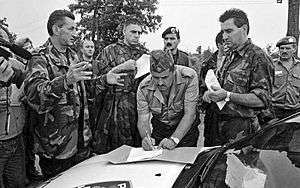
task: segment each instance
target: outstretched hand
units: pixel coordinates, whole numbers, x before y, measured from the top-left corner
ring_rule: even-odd
[[[106,76],[107,76],[106,79],[107,79],[107,83],[113,85],[124,86],[124,78],[122,78],[128,75],[125,73],[114,73],[113,71],[109,71]]]
[[[66,75],[67,80],[67,84],[70,85],[71,85],[79,81],[86,80],[87,80],[91,79],[92,75],[92,71],[85,71],[88,70],[90,65],[89,64],[88,62],[82,62],[75,64],[71,64],[69,67],[69,69]]]

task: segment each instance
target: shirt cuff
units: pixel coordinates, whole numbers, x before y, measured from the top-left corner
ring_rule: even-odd
[[[269,108],[270,106],[271,97],[266,93],[268,92],[262,89],[255,89],[250,92],[253,93],[264,103],[265,106],[264,109]]]

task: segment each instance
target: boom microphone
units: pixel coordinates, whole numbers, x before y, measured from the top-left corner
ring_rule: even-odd
[[[0,57],[4,57],[7,61],[8,59],[8,58],[12,56],[11,53],[4,49],[0,47]]]
[[[3,46],[9,48],[11,51],[13,53],[24,59],[28,60],[31,59],[32,55],[30,52],[15,44],[12,44],[8,42],[2,38],[0,36],[0,46]],[[2,50],[0,51],[1,53],[2,55]]]
[[[28,51],[24,49],[23,48],[16,45],[17,44],[13,44],[9,47],[8,47],[13,53],[19,56],[24,59],[29,60],[32,58],[32,54]]]

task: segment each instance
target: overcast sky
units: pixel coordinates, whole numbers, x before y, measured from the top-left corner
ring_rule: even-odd
[[[157,13],[162,16],[162,27],[154,33],[142,36],[142,41],[146,42],[146,45],[150,50],[162,48],[163,44],[161,37],[161,33],[169,26],[175,26],[179,28],[181,36],[181,42],[179,48],[189,52],[194,52],[200,44],[204,50],[209,46],[215,48],[214,38],[220,29],[220,24],[218,21],[219,16],[226,10],[230,8],[239,8],[245,11],[248,15],[250,23],[250,32],[249,37],[251,37],[253,42],[264,48],[269,43],[276,43],[281,37],[285,36],[287,29],[288,0],[283,0],[282,4],[276,3],[276,0],[159,0],[158,10]],[[10,30],[14,32],[20,37],[26,36],[31,38],[35,45],[40,45],[47,39],[48,35],[46,29],[46,24],[49,14],[56,9],[66,9],[68,5],[75,0],[0,0],[0,18],[7,17],[10,28]]]

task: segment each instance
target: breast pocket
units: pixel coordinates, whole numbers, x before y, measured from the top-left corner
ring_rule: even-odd
[[[236,85],[241,86],[246,86],[248,84],[250,72],[245,70],[240,70],[242,71],[234,72],[229,72],[229,81],[230,81]]]
[[[284,85],[286,77],[285,75],[281,74],[277,74],[276,76],[275,74],[274,86],[277,88],[282,87],[280,86]]]
[[[236,72],[229,72],[227,79],[227,80],[224,85],[224,89],[232,91],[232,92],[243,93],[247,92],[247,87],[249,79],[250,73],[246,71],[240,70],[242,71]]]
[[[292,73],[292,85],[298,89],[300,88],[300,73]]]
[[[181,113],[184,109],[183,101],[176,101],[178,102],[174,102],[173,105],[173,109],[176,114]]]

